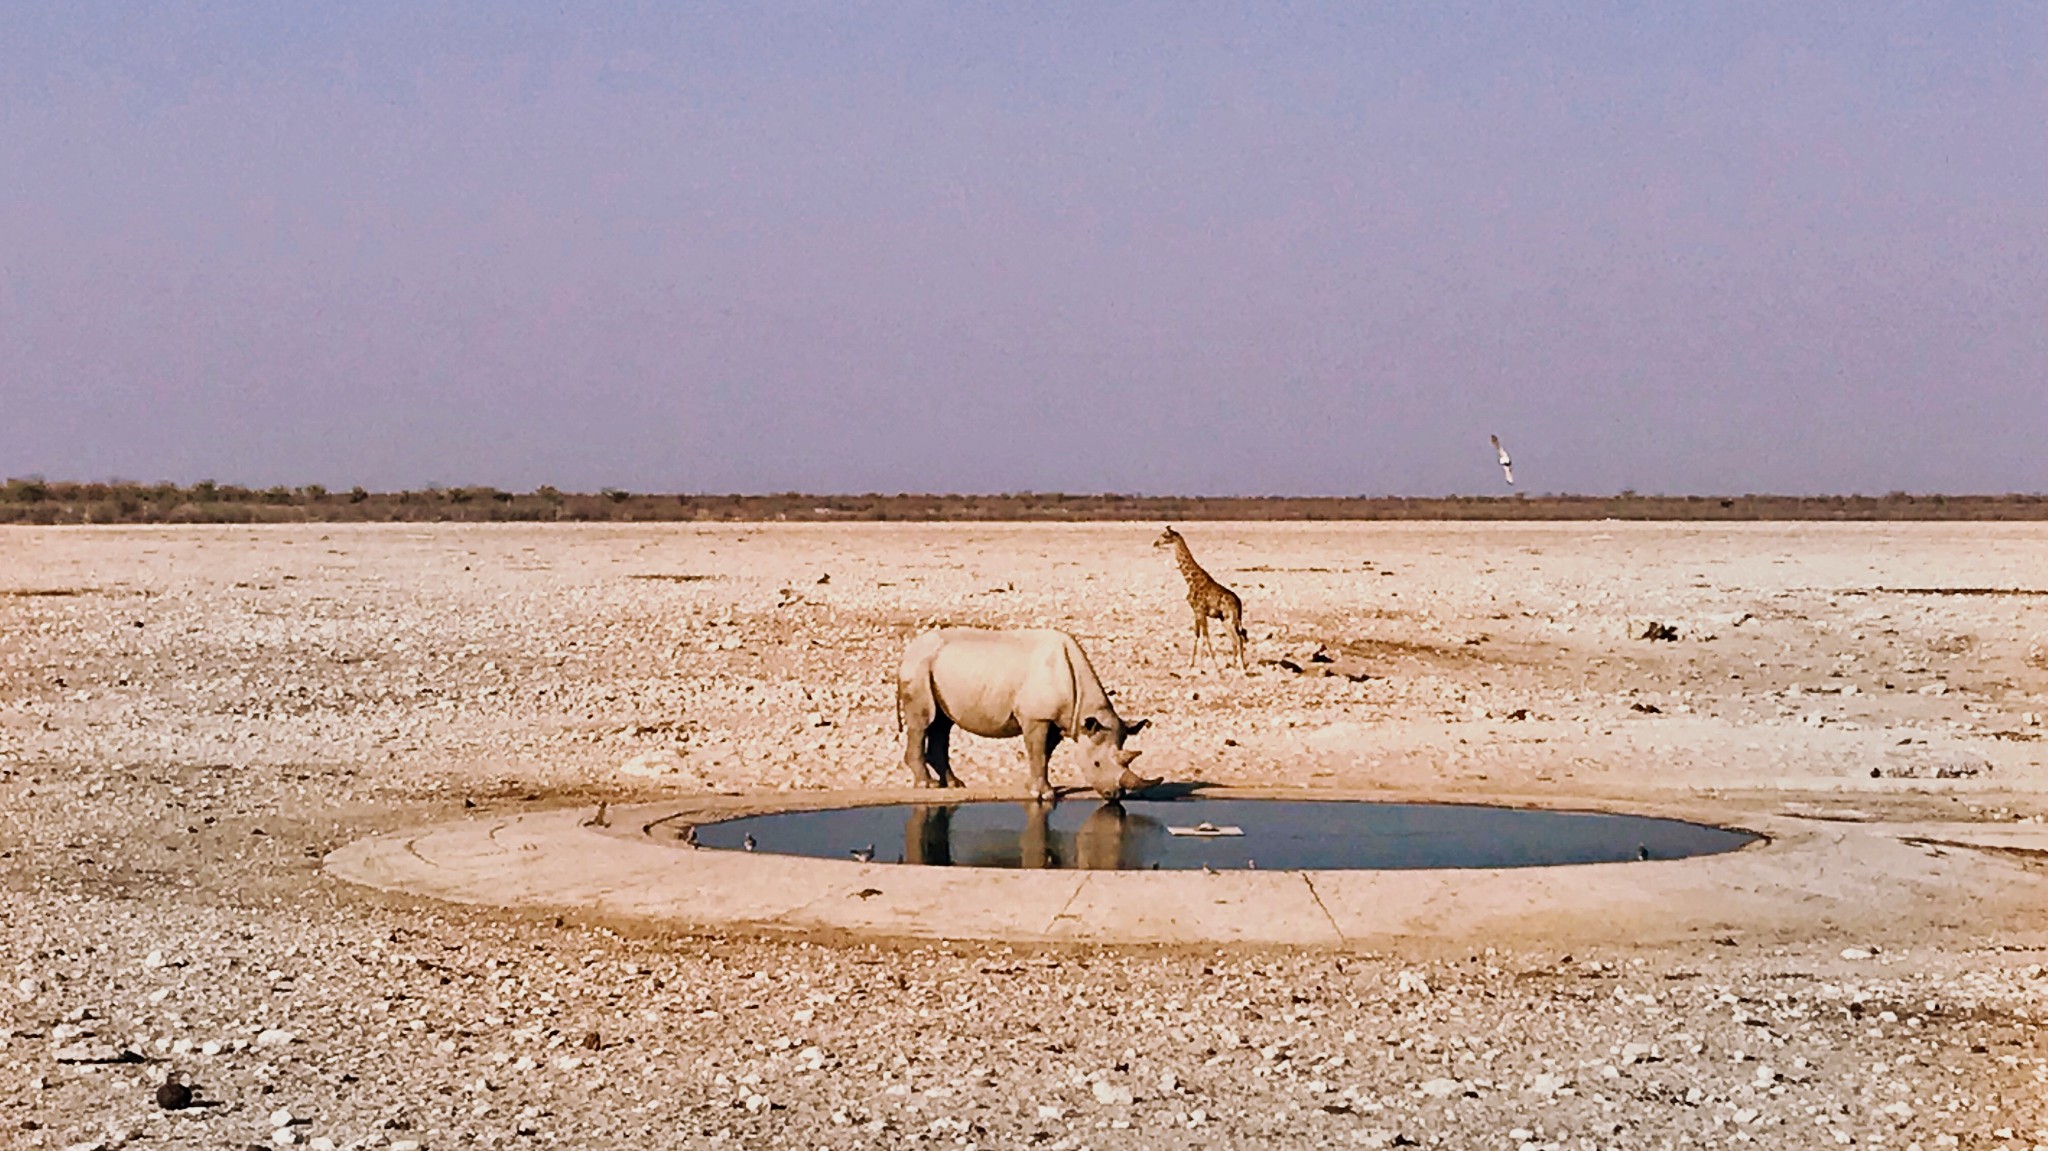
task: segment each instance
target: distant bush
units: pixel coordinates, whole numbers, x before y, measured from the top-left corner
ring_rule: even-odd
[[[320,485],[253,490],[204,480],[185,488],[175,484],[52,482],[34,476],[0,482],[0,524],[303,522],[308,520],[376,522],[489,521],[979,521],[1420,520],[1587,520],[1607,518],[1684,521],[1827,520],[2048,520],[2048,497],[2037,495],[1914,495],[1791,497],[1751,494],[1735,497],[1530,495],[1411,498],[1333,497],[1150,497],[1114,494],[1009,493],[998,495],[801,495],[636,494],[611,487],[595,493],[564,493],[548,485],[520,495],[485,486],[376,493],[357,485],[335,500]]]

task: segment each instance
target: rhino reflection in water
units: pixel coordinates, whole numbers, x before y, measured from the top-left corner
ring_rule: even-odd
[[[910,810],[905,827],[904,862],[917,865],[950,866],[953,862],[950,838],[954,805],[914,805]]]
[[[1166,831],[1156,819],[1131,814],[1118,803],[1105,803],[1089,814],[1074,832],[1059,831],[1049,826],[1053,803],[1022,804],[1024,818],[1022,828],[964,828],[955,833],[953,824],[957,808],[953,805],[913,805],[905,822],[904,861],[911,864],[974,866],[1020,869],[1134,869],[1142,866]]]
[[[1163,824],[1149,817],[1131,814],[1120,803],[1110,802],[1102,805],[1085,819],[1074,837],[1076,866],[1086,869],[1136,869],[1143,866],[1148,856],[1157,857],[1155,847],[1167,834]]]

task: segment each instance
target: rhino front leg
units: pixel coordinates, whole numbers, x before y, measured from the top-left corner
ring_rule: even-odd
[[[1023,724],[1023,735],[1030,774],[1030,793],[1037,801],[1054,799],[1054,792],[1049,782],[1049,758],[1061,737],[1058,728],[1050,722],[1034,721]]]

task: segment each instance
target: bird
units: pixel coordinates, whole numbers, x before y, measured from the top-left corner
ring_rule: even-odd
[[[1499,464],[1502,469],[1506,482],[1511,486],[1515,484],[1512,468],[1512,460],[1497,435],[1490,435],[1490,441],[1497,454]]]
[[[851,857],[858,862],[867,863],[873,859],[875,849],[873,843],[866,846],[850,851]]]
[[[595,814],[589,819],[583,822],[582,826],[609,827],[609,822],[607,813],[608,801],[600,801]]]
[[[168,1075],[165,1082],[156,1088],[155,1099],[160,1108],[167,1111],[179,1110],[189,1107],[192,1102],[194,1092],[191,1086],[179,1082],[175,1071]]]
[[[1636,850],[1636,855],[1639,860],[1650,860],[1651,854],[1646,845],[1639,844]]]
[[[677,840],[684,845],[694,848],[698,846],[697,834],[695,824],[684,823],[676,833]]]
[[[751,852],[756,850],[757,843],[754,837],[750,833],[743,835],[742,845],[744,851]]]

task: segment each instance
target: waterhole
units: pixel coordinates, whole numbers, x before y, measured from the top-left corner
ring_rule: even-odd
[[[1183,798],[1168,801],[1066,802],[1057,805],[987,802],[878,805],[764,814],[698,825],[692,830],[698,847],[914,865],[1025,869],[1222,870],[1248,869],[1295,870],[1509,868],[1676,859],[1732,851],[1761,838],[1748,832],[1669,819],[1620,814],[1522,809],[1477,805],[1380,803],[1356,801]],[[680,844],[687,828],[671,821],[655,821],[646,830],[659,840]]]

